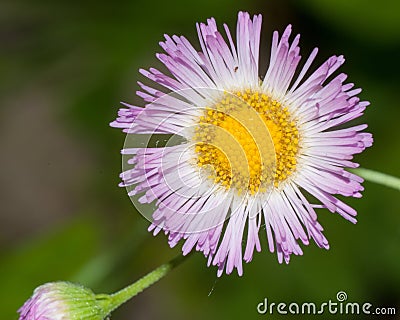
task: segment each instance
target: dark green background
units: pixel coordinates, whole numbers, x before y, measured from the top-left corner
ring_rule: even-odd
[[[117,187],[121,165],[120,151],[125,136],[117,130],[109,128],[108,123],[115,117],[119,102],[142,103],[135,95],[138,80],[144,81],[137,69],[160,65],[154,55],[161,50],[158,45],[164,33],[184,35],[197,45],[195,22],[214,16],[220,24],[227,22],[234,31],[238,10],[263,14],[262,57],[265,66],[272,30],[282,31],[289,22],[302,37],[303,58],[316,46],[320,47],[319,64],[333,54],[344,54],[348,61],[341,70],[349,74],[349,81],[363,88],[362,98],[372,102],[364,118],[375,138],[374,146],[356,158],[365,167],[400,176],[399,95],[400,5],[398,1],[322,1],[318,0],[252,1],[213,0],[193,1],[173,0],[167,1],[2,1],[0,13],[0,138],[1,146],[0,285],[0,319],[17,319],[16,310],[28,298],[35,287],[45,282],[57,280],[78,281],[93,288],[97,292],[113,292],[179,253],[179,249],[170,249],[163,234],[155,238],[146,232],[148,223],[133,208],[124,189]],[[266,297],[273,302],[323,302],[334,298],[339,290],[346,291],[350,301],[370,302],[375,306],[396,306],[400,314],[400,208],[398,192],[366,182],[363,199],[347,201],[359,211],[358,224],[354,225],[324,209],[318,213],[331,247],[329,251],[320,250],[313,244],[304,248],[304,256],[292,258],[290,265],[278,265],[276,256],[267,252],[264,238],[262,251],[245,268],[244,277],[233,275],[216,279],[216,269],[206,267],[206,260],[198,253],[177,270],[115,313],[113,319],[240,319],[283,318],[278,315],[261,316],[256,313],[256,305]]]

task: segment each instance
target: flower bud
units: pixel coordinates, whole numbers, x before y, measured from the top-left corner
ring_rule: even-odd
[[[36,288],[31,298],[25,302],[23,306],[18,311],[20,315],[19,320],[96,320],[102,320],[106,318],[107,314],[105,307],[109,299],[109,295],[95,295],[91,290],[80,285],[73,284],[68,282],[53,282],[42,285]]]

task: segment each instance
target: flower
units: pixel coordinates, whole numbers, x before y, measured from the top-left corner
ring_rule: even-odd
[[[102,304],[107,300],[106,296],[100,295],[96,296],[91,290],[78,285],[66,282],[54,282],[47,283],[36,288],[32,297],[26,301],[22,307],[18,311],[20,315],[19,320],[54,320],[69,319],[92,320],[102,320],[106,318],[108,312],[104,312]]]
[[[130,134],[171,134],[185,138],[183,143],[172,142],[163,147],[125,147],[121,153],[134,156],[127,162],[135,166],[122,172],[122,185],[128,188],[130,196],[140,195],[139,203],[155,203],[156,207],[149,230],[156,234],[162,230],[167,235],[171,248],[184,239],[182,250],[185,255],[194,249],[203,252],[209,263],[218,267],[218,275],[231,273],[235,267],[242,276],[242,261],[251,262],[254,250],[261,251],[259,236],[260,229],[265,229],[270,252],[276,251],[279,263],[289,262],[291,254],[302,255],[300,242],[307,246],[312,238],[320,248],[330,248],[317,219],[316,208],[325,208],[355,223],[356,211],[335,196],[361,197],[363,179],[344,169],[358,167],[352,157],[372,145],[372,134],[363,132],[367,125],[343,127],[347,122],[361,116],[369,103],[358,98],[361,89],[354,89],[352,83],[345,84],[346,74],[332,75],[344,62],[343,56],[332,56],[315,71],[309,72],[318,50],[314,49],[295,77],[300,61],[299,34],[290,42],[291,24],[286,28],[281,37],[274,31],[269,64],[265,77],[259,78],[259,51],[262,16],[258,14],[251,19],[249,13],[239,12],[235,44],[228,27],[224,25],[227,42],[219,31],[213,18],[197,26],[201,49],[197,51],[184,36],[165,36],[166,41],[159,43],[166,53],[156,55],[169,71],[168,75],[154,68],[139,71],[154,83],[153,87],[138,82],[142,90],[136,93],[147,103],[145,108],[124,104],[117,119],[110,124]],[[311,204],[306,193],[318,200],[319,204]]]

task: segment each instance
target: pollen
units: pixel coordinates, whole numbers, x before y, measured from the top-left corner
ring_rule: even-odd
[[[248,192],[253,195],[259,192],[265,192],[272,186],[277,187],[291,176],[296,168],[300,139],[296,121],[289,112],[288,108],[269,96],[255,91],[245,90],[233,94],[225,92],[223,98],[216,104],[206,108],[200,117],[194,133],[195,149],[197,157],[196,162],[198,166],[207,171],[207,177],[227,189],[235,188],[238,194]]]

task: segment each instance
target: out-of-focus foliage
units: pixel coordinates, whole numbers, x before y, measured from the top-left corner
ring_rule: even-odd
[[[373,1],[367,2],[360,0],[347,1],[345,0],[327,1],[311,0],[299,0],[299,5],[304,6],[304,10],[310,10],[319,22],[329,24],[334,28],[341,32],[347,33],[354,37],[366,40],[378,45],[389,45],[399,40],[400,35],[400,18],[399,20],[400,5],[398,1],[394,0]]]
[[[100,241],[99,232],[96,221],[86,219],[67,224],[61,227],[56,227],[33,241],[11,251],[6,252],[1,256],[0,265],[1,283],[0,300],[3,301],[1,314],[3,319],[11,319],[15,318],[15,312],[23,298],[31,295],[32,289],[42,284],[42,282],[56,281],[62,279],[68,279],[82,268],[92,255],[98,252],[98,248]]]
[[[163,235],[156,237],[146,233],[147,223],[133,208],[123,189],[117,187],[121,166],[120,151],[125,136],[107,125],[115,116],[119,101],[143,104],[135,95],[137,80],[146,81],[138,72],[138,68],[161,67],[154,54],[162,50],[157,46],[164,34],[183,34],[196,44],[195,22],[214,16],[220,24],[227,22],[233,30],[238,9],[263,14],[264,21],[261,58],[266,62],[272,30],[282,30],[289,22],[302,36],[303,58],[317,45],[320,49],[318,63],[334,54],[344,54],[347,62],[341,71],[349,73],[349,81],[363,88],[362,98],[372,102],[362,121],[369,123],[369,130],[374,133],[375,145],[356,159],[364,166],[399,176],[400,141],[397,131],[400,114],[398,103],[400,65],[397,59],[400,42],[399,14],[400,4],[394,1],[367,2],[363,1],[319,1],[315,0],[255,1],[207,0],[190,2],[181,0],[100,2],[96,1],[16,1],[3,2],[0,12],[0,142],[2,146],[0,169],[2,196],[0,247],[1,319],[17,319],[16,310],[29,296],[36,285],[52,280],[74,280],[89,285],[97,292],[111,292],[131,282],[178,253],[180,248],[170,250]],[[266,297],[275,302],[333,301],[338,291],[346,291],[351,301],[368,301],[377,306],[400,306],[400,222],[398,192],[365,182],[364,198],[347,201],[359,211],[359,223],[354,225],[325,210],[319,211],[319,217],[331,246],[329,251],[320,250],[313,244],[303,248],[305,256],[292,258],[290,265],[279,265],[274,255],[267,252],[266,240],[262,242],[263,250],[246,266],[242,279],[233,275],[216,279],[216,269],[206,267],[206,260],[197,253],[177,270],[115,313],[113,319],[186,319],[189,314],[191,319],[259,319],[255,306]],[[274,314],[268,318],[281,318]]]

